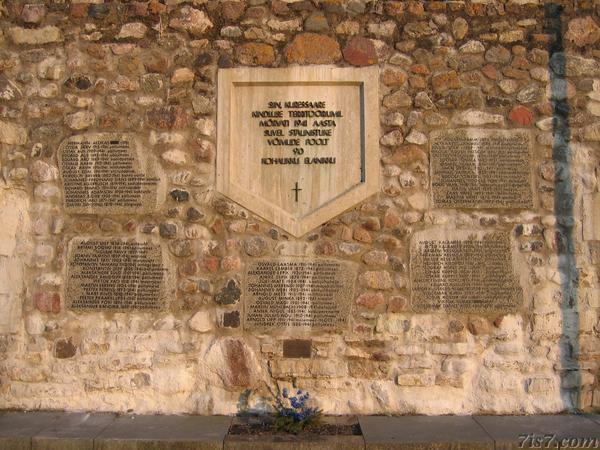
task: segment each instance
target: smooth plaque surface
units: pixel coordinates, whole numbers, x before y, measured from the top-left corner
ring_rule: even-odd
[[[163,252],[160,245],[149,242],[139,242],[131,240],[92,238],[74,238],[69,245],[67,268],[67,281],[66,300],[68,308],[76,310],[159,310],[164,309],[168,281]]]
[[[288,339],[283,341],[283,358],[310,358],[312,354],[312,341],[303,339]]]
[[[583,196],[583,206],[582,210],[583,222],[583,238],[586,240],[600,240],[600,193],[585,194]]]
[[[412,308],[417,312],[430,312],[434,311],[468,313],[503,313],[514,312],[523,302],[523,293],[514,269],[510,239],[508,233],[436,229],[415,233],[412,239],[410,260],[412,295]]]
[[[588,241],[589,249],[590,253],[590,257],[592,264],[596,265],[600,265],[600,241]]]
[[[432,196],[435,207],[440,208],[533,208],[530,133],[523,130],[459,129],[457,130],[442,130],[432,133],[430,155]]]
[[[328,66],[311,66],[279,69],[249,68],[223,69],[219,71],[217,186],[219,191],[260,216],[296,236],[300,236],[337,215],[378,190],[379,163],[378,68],[339,68]]]
[[[157,208],[159,195],[164,196],[156,164],[148,152],[142,152],[131,134],[90,133],[70,137],[63,141],[59,148],[59,167],[63,183],[63,198],[65,209],[70,213],[93,214],[117,214],[151,212]]]
[[[256,330],[274,330],[283,331],[287,329],[298,330],[340,330],[346,327],[354,292],[354,283],[356,276],[356,266],[352,263],[330,259],[289,257],[281,258],[258,259],[248,263],[244,290],[245,328]]]

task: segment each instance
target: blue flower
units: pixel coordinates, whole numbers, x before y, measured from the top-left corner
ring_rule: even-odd
[[[277,410],[278,418],[285,419],[277,426],[287,431],[296,433],[310,423],[313,419],[321,414],[319,408],[308,407],[306,404],[309,398],[309,393],[298,389],[295,391],[296,395],[293,395],[288,388],[281,389],[281,396],[275,406]]]

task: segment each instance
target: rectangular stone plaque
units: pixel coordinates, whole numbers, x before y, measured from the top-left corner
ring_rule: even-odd
[[[275,69],[257,68],[220,69],[219,73],[218,118],[217,188],[220,192],[295,236],[302,235],[378,191],[379,163],[378,68],[342,68],[330,66],[312,66]]]
[[[59,168],[63,183],[63,198],[65,209],[70,213],[93,214],[118,214],[151,212],[157,208],[159,196],[164,196],[164,188],[157,173],[157,165],[149,152],[139,151],[139,146],[130,134],[90,133],[70,137],[62,142],[58,150]]]
[[[435,131],[431,134],[430,165],[433,202],[436,208],[533,208],[531,160],[531,140],[529,132],[520,130],[459,129]]]
[[[150,242],[140,242],[128,240],[93,238],[75,238],[70,242],[68,254],[66,302],[68,308],[78,310],[162,310],[165,306],[167,279],[161,246]]]
[[[600,241],[588,241],[591,263],[595,265],[600,265]]]
[[[588,194],[583,194],[583,200],[582,217],[583,223],[583,236],[584,240],[600,240],[600,193],[598,192]]]
[[[312,354],[312,340],[295,339],[283,340],[283,354],[284,358],[310,358]]]
[[[410,266],[411,270],[412,304],[413,310],[420,312],[442,311],[447,312],[492,314],[514,312],[519,308],[523,300],[523,293],[514,269],[509,233],[495,232],[444,230],[438,228],[416,233],[411,242]]]
[[[21,292],[24,286],[23,277],[23,266],[19,257],[0,255],[0,334],[17,333],[21,325],[22,305]]]
[[[282,330],[288,329],[303,330],[340,330],[346,327],[354,292],[354,283],[356,276],[356,264],[330,259],[290,257],[286,258],[259,259],[251,262],[247,265],[245,282],[244,321],[246,329],[261,330]]]

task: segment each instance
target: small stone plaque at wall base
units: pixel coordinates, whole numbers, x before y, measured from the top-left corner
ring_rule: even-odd
[[[411,244],[410,265],[411,269],[412,309],[417,312],[445,312],[489,314],[515,312],[523,303],[523,293],[513,265],[512,250],[509,233],[492,232],[432,229],[414,234]]]
[[[160,310],[165,308],[167,277],[163,252],[160,245],[149,242],[140,242],[129,240],[90,238],[75,238],[70,242],[68,254],[66,302],[68,308],[75,310]]]
[[[310,358],[312,354],[312,340],[295,339],[283,340],[283,356],[286,358]]]
[[[595,265],[600,265],[600,241],[588,241],[591,263]]]
[[[531,160],[531,140],[529,132],[521,130],[459,129],[435,131],[431,135],[430,166],[433,202],[436,208],[533,208]]]
[[[290,257],[284,258],[257,259],[247,265],[244,294],[244,325],[246,329],[283,331],[288,330],[341,330],[346,327],[351,304],[354,294],[354,284],[356,276],[356,267],[354,263],[330,259]]]
[[[148,212],[156,209],[160,197],[164,197],[164,183],[160,183],[155,160],[149,153],[140,151],[139,146],[130,134],[89,133],[70,137],[62,142],[58,150],[59,168],[63,183],[63,199],[65,208],[69,213],[92,214],[120,214]]]
[[[597,192],[589,194],[584,194],[583,197],[582,214],[583,218],[583,239],[589,241],[596,240],[600,240],[600,192]]]

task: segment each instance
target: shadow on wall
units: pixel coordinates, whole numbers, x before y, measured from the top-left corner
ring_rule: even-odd
[[[582,409],[581,400],[581,378],[578,359],[579,352],[578,281],[573,233],[573,213],[574,197],[571,173],[571,151],[570,146],[571,134],[569,124],[570,108],[567,99],[566,68],[566,57],[563,46],[563,34],[561,18],[564,6],[552,3],[545,5],[545,32],[550,35],[549,54],[549,70],[552,96],[554,141],[552,158],[555,166],[555,187],[554,213],[557,220],[556,237],[558,264],[561,280],[561,292],[562,334],[559,342],[560,352],[561,394],[565,410],[578,411]]]

